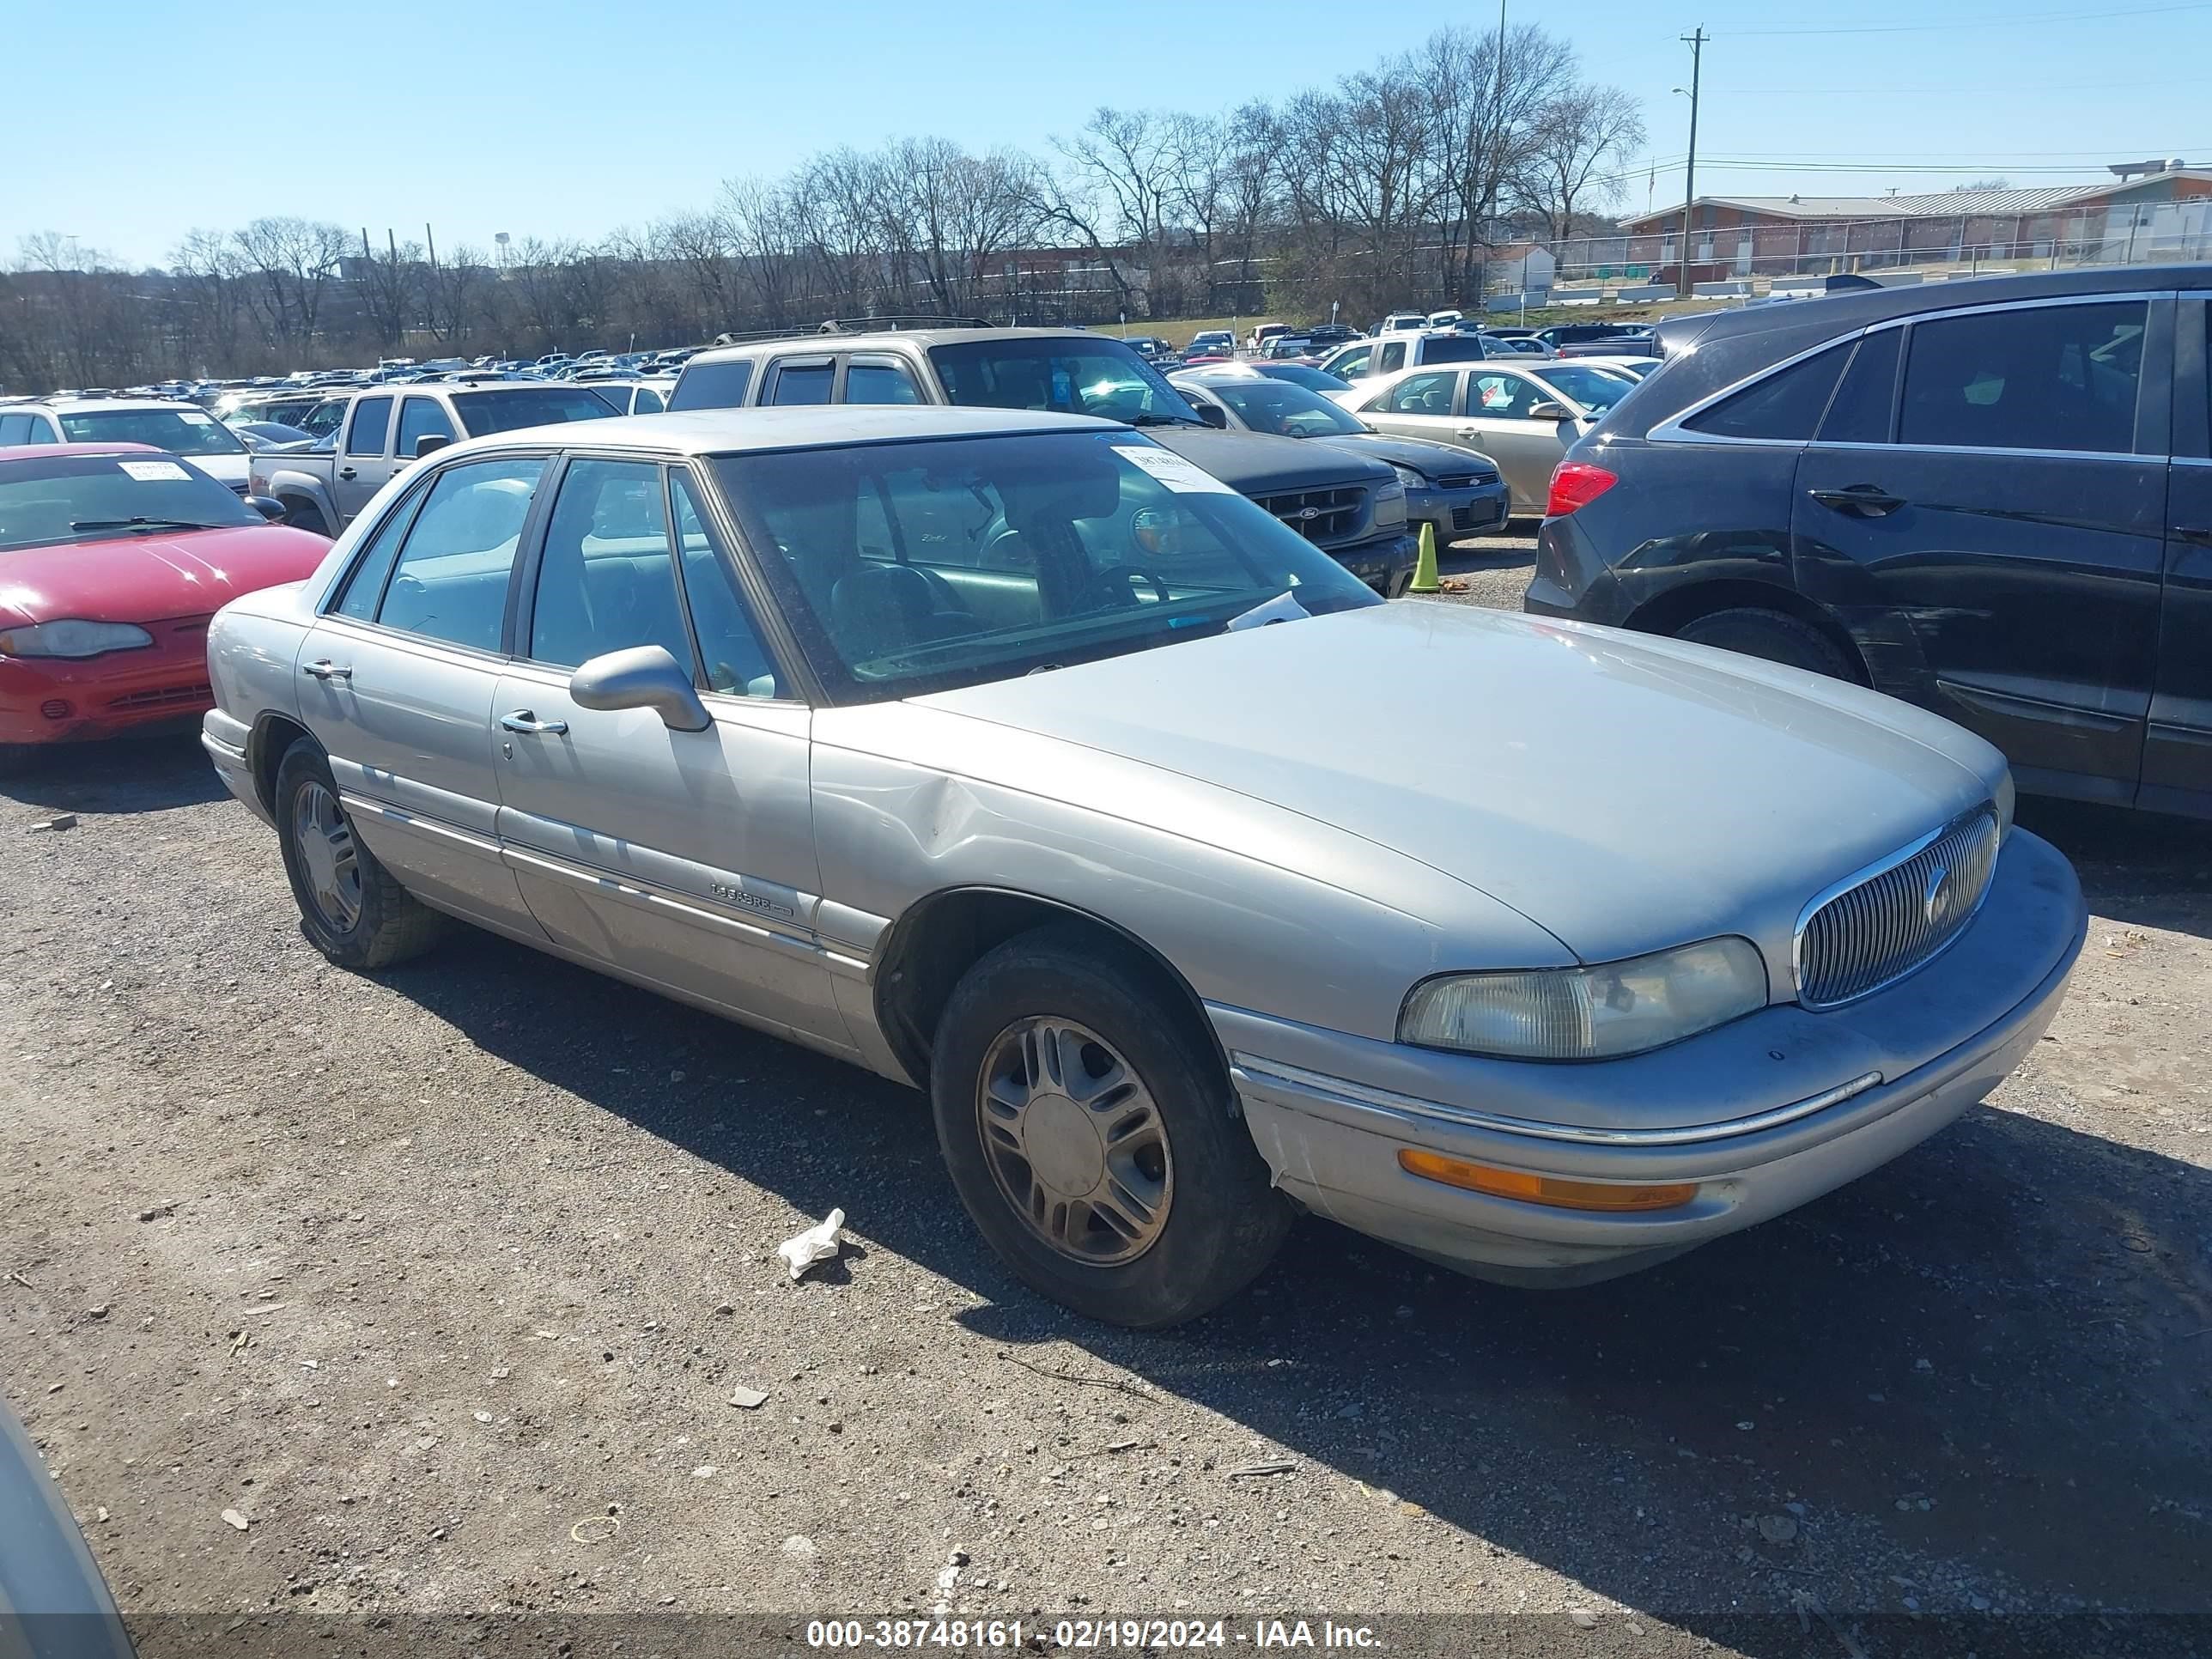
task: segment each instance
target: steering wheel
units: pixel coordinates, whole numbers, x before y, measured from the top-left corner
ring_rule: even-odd
[[[1115,605],[1137,603],[1131,584],[1139,581],[1150,586],[1159,602],[1167,603],[1171,596],[1164,583],[1152,572],[1128,564],[1119,564],[1103,568],[1093,574],[1090,585],[1093,589],[1109,589]]]

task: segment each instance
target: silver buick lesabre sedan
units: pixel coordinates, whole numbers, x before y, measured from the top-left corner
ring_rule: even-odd
[[[951,1180],[984,1237],[1028,1285],[1091,1316],[1134,1326],[1170,1326],[1216,1305],[1257,1274],[1301,1208],[1489,1279],[1559,1285],[1641,1267],[1799,1205],[1895,1157],[1953,1119],[2010,1073],[2051,1018],[2086,930],[2081,894],[2063,858],[2012,823],[2013,788],[1996,750],[1933,715],[1843,684],[1642,635],[1430,604],[1384,604],[1287,526],[1129,427],[1028,411],[847,407],[670,415],[501,434],[439,450],[388,484],[307,583],[234,601],[213,623],[205,745],[231,790],[275,826],[307,937],[337,964],[374,969],[424,948],[452,915],[928,1090]]]

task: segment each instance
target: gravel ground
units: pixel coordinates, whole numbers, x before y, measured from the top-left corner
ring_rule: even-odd
[[[1192,1329],[1147,1337],[1086,1327],[1012,1285],[957,1212],[919,1096],[466,929],[421,963],[370,977],[333,970],[301,939],[270,836],[220,792],[189,740],[84,753],[0,789],[0,1386],[32,1431],[147,1651],[185,1650],[191,1631],[295,1631],[278,1613],[329,1614],[396,1643],[413,1615],[756,1613],[771,1620],[951,1608],[1006,1617],[1135,1614],[1259,1616],[1389,1615],[1399,1648],[1540,1653],[1934,1654],[2148,1650],[2145,1626],[2093,1640],[2044,1616],[2212,1611],[2212,1179],[2204,1052],[2212,1015],[2212,878],[2202,827],[2032,806],[2023,818],[2078,860],[2098,918],[2069,1000],[2033,1060],[1984,1107],[1918,1151],[1806,1210],[1627,1281],[1553,1296],[1490,1289],[1310,1221],[1255,1290]],[[848,1211],[854,1240],[836,1267],[788,1284],[774,1245],[835,1205]],[[1449,555],[1476,601],[1517,604],[1526,539]],[[27,833],[53,810],[81,814],[73,830]]]

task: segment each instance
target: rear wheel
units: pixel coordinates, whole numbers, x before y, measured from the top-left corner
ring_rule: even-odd
[[[357,970],[380,968],[420,953],[436,941],[444,920],[407,892],[354,833],[325,757],[310,740],[295,741],[280,763],[275,792],[275,812],[285,866],[307,936],[334,964]]]
[[[331,532],[320,509],[312,502],[287,498],[282,523],[329,538]]]
[[[1813,626],[1789,614],[1758,607],[1739,607],[1698,618],[1676,630],[1679,638],[1840,679],[1853,678],[1848,659],[1834,641]]]
[[[957,987],[938,1025],[931,1087],[940,1144],[957,1191],[985,1238],[1024,1283],[1078,1312],[1110,1323],[1141,1328],[1172,1327],[1206,1312],[1248,1285],[1272,1259],[1292,1215],[1233,1109],[1229,1079],[1194,1018],[1139,952],[1082,927],[1047,927],[1010,940],[981,959]]]

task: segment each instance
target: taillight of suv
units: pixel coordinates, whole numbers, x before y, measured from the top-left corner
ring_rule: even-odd
[[[1547,517],[1565,516],[1599,497],[1618,482],[1617,474],[1589,462],[1563,460],[1556,466],[1550,481],[1547,510]]]

